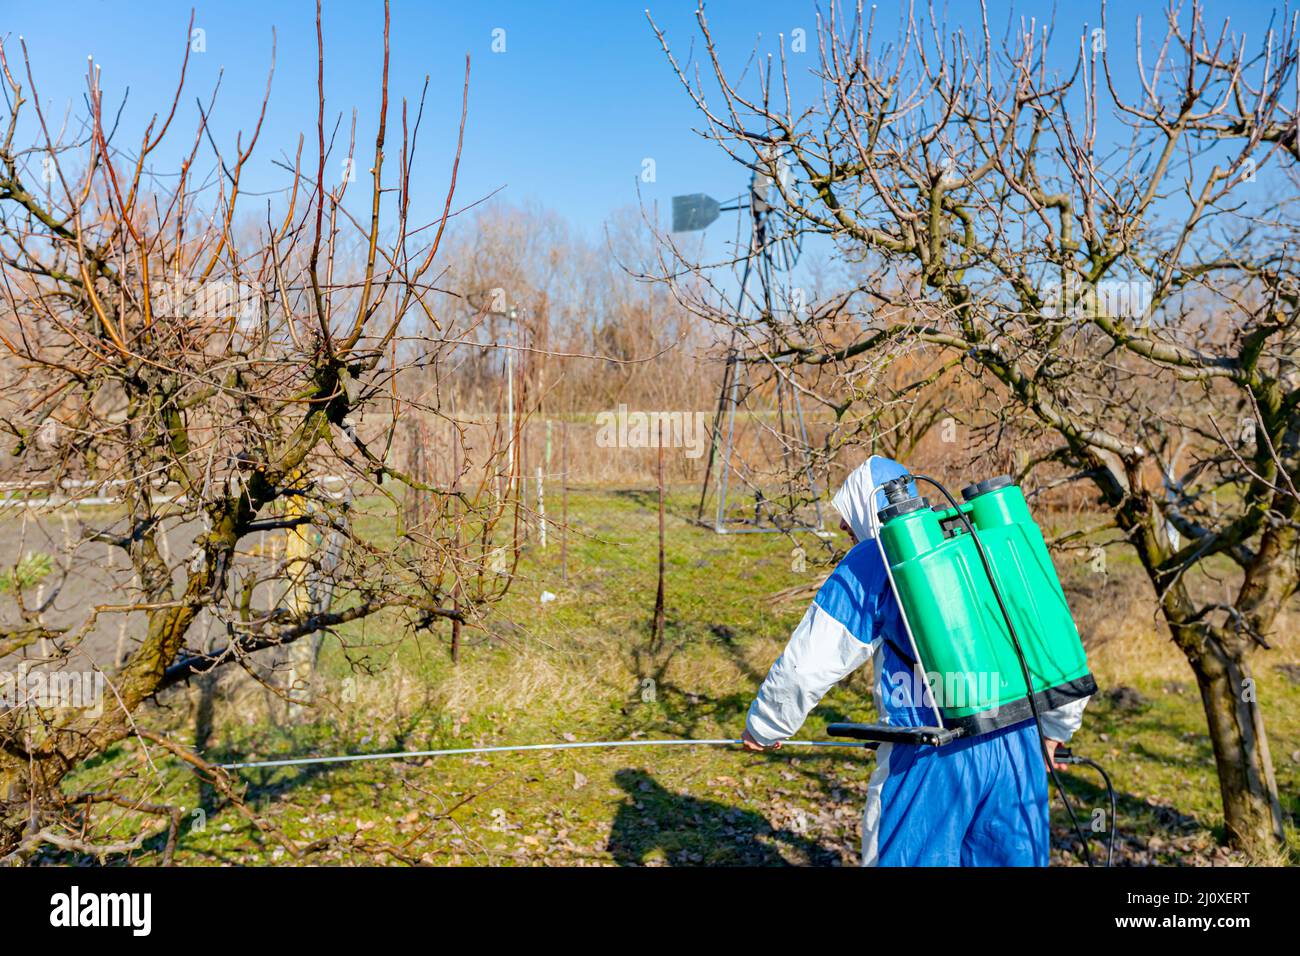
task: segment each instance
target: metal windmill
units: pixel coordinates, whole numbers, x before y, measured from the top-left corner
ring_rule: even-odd
[[[719,534],[806,530],[824,533],[819,495],[813,474],[806,427],[798,390],[777,369],[774,398],[792,516],[796,493],[795,476],[800,475],[815,512],[815,523],[782,522],[763,493],[738,464],[736,422],[743,389],[748,394],[748,363],[743,360],[738,343],[739,330],[732,332],[712,428],[710,446],[697,517],[702,522],[709,489],[719,454],[717,508],[712,527]],[[672,232],[702,231],[726,211],[749,211],[751,228],[735,308],[738,320],[749,308],[762,316],[774,316],[775,272],[791,272],[800,255],[800,236],[787,202],[794,188],[788,161],[776,151],[769,151],[752,173],[747,204],[742,196],[728,206],[702,193],[673,197]],[[728,525],[727,508],[732,472],[755,489],[754,517]],[[751,293],[751,279],[757,276],[758,294]],[[792,461],[792,447],[797,448],[798,463]]]

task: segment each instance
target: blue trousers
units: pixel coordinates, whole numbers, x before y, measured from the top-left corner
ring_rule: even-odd
[[[877,767],[871,777],[863,828],[863,865],[898,866],[1047,866],[1050,857],[1047,777],[1033,720],[939,747],[884,744],[877,751]]]

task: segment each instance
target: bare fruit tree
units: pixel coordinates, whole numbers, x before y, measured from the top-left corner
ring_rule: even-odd
[[[959,369],[963,386],[979,386],[966,428],[988,439],[971,452],[999,454],[1041,490],[1087,482],[1101,507],[1102,522],[1079,532],[1134,551],[1149,579],[1160,615],[1197,678],[1220,782],[1227,837],[1234,844],[1266,853],[1283,840],[1282,814],[1251,664],[1252,651],[1267,647],[1281,608],[1298,587],[1300,535],[1300,324],[1297,33],[1294,13],[1249,43],[1193,4],[1171,6],[1155,38],[1139,20],[1136,49],[1109,44],[1106,6],[1098,27],[1064,40],[1065,56],[1047,56],[1052,25],[1015,17],[966,32],[905,14],[898,36],[860,3],[852,10],[833,3],[815,31],[814,94],[801,106],[792,79],[800,57],[769,57],[734,84],[700,10],[701,64],[683,64],[660,32],[668,58],[718,144],[781,187],[799,229],[852,265],[851,288],[796,315],[771,313],[742,327],[753,360],[790,359],[830,407],[881,400],[894,410],[930,387],[928,375]],[[893,387],[884,370],[902,356],[918,362],[913,381]],[[791,165],[794,176],[779,175],[776,158]]]
[[[89,65],[84,116],[47,116],[25,45],[0,47],[6,115],[0,152],[0,337],[6,386],[0,421],[22,483],[73,499],[93,494],[108,504],[78,511],[71,542],[37,590],[15,576],[0,619],[0,655],[35,654],[27,663],[53,670],[91,668],[108,683],[100,712],[20,702],[0,715],[0,858],[21,862],[44,845],[94,854],[122,848],[96,843],[95,808],[110,805],[158,815],[175,840],[175,810],[150,802],[148,782],[82,793],[64,783],[83,762],[130,737],[161,758],[177,748],[142,725],[144,705],[172,685],[234,665],[252,671],[253,655],[375,618],[398,634],[450,634],[448,619],[469,624],[509,583],[493,531],[512,511],[493,474],[503,458],[500,422],[459,419],[442,406],[437,388],[404,398],[395,388],[404,364],[418,360],[424,382],[446,371],[468,329],[444,321],[433,282],[439,246],[453,209],[459,145],[446,190],[424,198],[414,186],[424,101],[389,103],[389,11],[382,26],[383,74],[374,90],[376,141],[354,176],[332,174],[355,155],[356,121],[327,120],[324,95],[325,54],[317,5],[320,104],[314,131],[277,165],[285,177],[276,202],[244,197],[267,105],[232,145],[222,146],[208,123],[215,94],[187,108],[188,35],[175,94],[134,136],[121,127],[98,67]],[[440,483],[408,474],[389,451],[413,411],[451,427],[461,452]],[[112,597],[81,608],[79,620],[49,623],[59,593],[98,574],[108,574]],[[127,622],[116,660],[87,652],[92,637],[117,618]],[[426,497],[410,524],[399,500],[405,487]],[[172,176],[154,168],[160,156],[181,156]],[[415,348],[409,329],[429,329]],[[364,521],[367,507],[388,518]],[[445,142],[458,145],[454,121]]]

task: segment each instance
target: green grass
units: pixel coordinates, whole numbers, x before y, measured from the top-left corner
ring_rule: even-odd
[[[557,533],[544,552],[532,541],[509,595],[478,631],[468,631],[460,664],[448,660],[446,632],[399,640],[390,620],[352,625],[323,647],[315,709],[294,724],[249,681],[220,692],[207,756],[211,761],[567,740],[738,736],[755,689],[807,604],[804,599],[773,607],[772,593],[816,581],[828,568],[832,552],[812,535],[798,536],[810,556],[806,572],[793,570],[791,540],[781,535],[719,536],[692,523],[694,497],[687,489],[671,497],[668,522],[667,633],[662,654],[646,651],[655,590],[655,507],[650,492],[587,491],[571,494],[567,581],[562,578]],[[854,863],[871,756],[863,752],[794,750],[759,756],[718,748],[635,748],[445,758],[242,772],[252,810],[301,845],[324,840],[304,860],[321,863],[409,862],[501,865]],[[1157,630],[1131,566],[1119,560],[1101,582],[1080,564],[1061,568],[1102,688],[1135,690],[1117,701],[1103,695],[1093,702],[1074,746],[1108,768],[1120,795],[1121,859],[1127,862],[1198,863],[1214,859],[1221,821],[1212,758],[1192,674]],[[190,815],[176,855],[182,864],[278,862],[287,854],[233,809],[199,790],[194,777],[153,749],[161,775],[140,792],[150,801],[208,807],[201,828]],[[1281,791],[1292,821],[1300,812],[1300,687],[1273,664],[1296,662],[1294,641],[1255,661]],[[821,739],[828,721],[874,717],[865,670],[828,693],[799,736]],[[133,742],[77,774],[70,787],[90,786],[141,757]],[[189,742],[185,690],[143,719]],[[1097,779],[1081,768],[1064,775],[1086,816],[1105,802]],[[1059,862],[1070,862],[1063,811],[1054,801]],[[161,846],[155,840],[134,862],[157,863]],[[118,833],[139,825],[123,812]],[[544,589],[558,598],[541,604]]]
[[[49,554],[42,552],[28,552],[17,563],[15,567],[7,568],[0,572],[0,593],[10,593],[16,590],[22,590],[36,585],[53,571],[53,559]]]

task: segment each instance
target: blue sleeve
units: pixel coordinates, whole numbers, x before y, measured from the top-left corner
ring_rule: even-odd
[[[856,545],[837,566],[821,587],[815,599],[818,606],[838,621],[852,634],[863,643],[870,644],[878,637],[882,599],[889,586],[878,547],[873,540]]]
[[[877,571],[872,572],[871,549],[855,548],[832,572],[793,634],[780,658],[774,663],[749,710],[746,727],[755,739],[765,745],[793,735],[828,689],[871,658],[876,649],[883,568],[877,551],[875,561]]]

